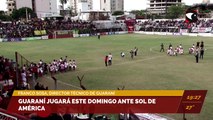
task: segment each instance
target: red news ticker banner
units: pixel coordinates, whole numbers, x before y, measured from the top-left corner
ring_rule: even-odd
[[[69,91],[61,90],[59,91],[14,91],[13,96],[8,107],[8,111],[14,113],[22,114],[29,113],[36,113],[41,116],[47,116],[52,113],[200,113],[203,104],[206,96],[207,90],[146,90],[122,90],[118,91],[114,90],[90,90],[86,91],[80,90],[75,90]]]

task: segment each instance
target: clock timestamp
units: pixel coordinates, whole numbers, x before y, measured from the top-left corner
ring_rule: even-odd
[[[202,96],[200,95],[188,95],[186,99],[189,100],[201,100]]]

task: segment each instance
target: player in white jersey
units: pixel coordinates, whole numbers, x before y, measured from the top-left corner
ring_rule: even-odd
[[[112,65],[112,55],[113,54],[109,53],[108,58],[108,64],[109,66]]]

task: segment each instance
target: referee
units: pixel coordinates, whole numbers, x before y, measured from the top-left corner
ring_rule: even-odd
[[[198,63],[199,59],[199,47],[197,47],[195,51],[195,53],[196,63]]]
[[[100,33],[96,34],[98,35],[98,39],[100,40]]]
[[[164,44],[162,42],[160,52],[163,51],[164,53]]]

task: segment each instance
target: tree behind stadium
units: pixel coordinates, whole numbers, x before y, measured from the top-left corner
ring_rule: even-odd
[[[33,18],[37,17],[36,13],[30,8],[26,7],[23,7],[17,10],[14,10],[12,13],[11,17],[16,20],[20,19],[23,18],[21,19],[26,18],[27,15],[28,18],[26,19]]]
[[[169,6],[166,17],[169,19],[175,19],[180,17],[186,13],[184,13],[185,9],[185,6],[184,5],[180,5],[176,6],[174,5],[170,7]]]

